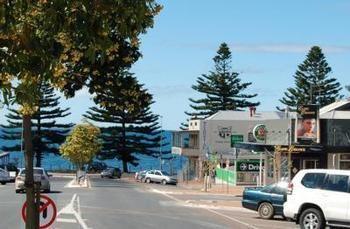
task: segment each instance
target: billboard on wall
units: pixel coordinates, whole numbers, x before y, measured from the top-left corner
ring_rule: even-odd
[[[318,113],[318,106],[316,105],[305,105],[298,107],[298,112],[299,116],[296,123],[296,134],[297,140],[298,142],[302,141],[317,142],[318,130],[318,119],[317,121]]]

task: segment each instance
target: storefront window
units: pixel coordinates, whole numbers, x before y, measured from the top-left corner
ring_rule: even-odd
[[[350,154],[341,154],[340,156],[339,167],[340,169],[349,170],[350,170]]]

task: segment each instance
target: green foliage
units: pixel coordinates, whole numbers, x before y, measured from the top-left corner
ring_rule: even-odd
[[[259,102],[250,102],[247,100],[257,96],[257,94],[244,94],[243,91],[249,87],[252,83],[242,83],[238,73],[231,71],[231,52],[226,43],[222,43],[219,48],[217,55],[213,58],[215,65],[214,70],[209,72],[209,74],[204,74],[197,79],[197,84],[192,86],[192,88],[202,94],[204,98],[198,99],[189,99],[192,104],[190,106],[194,111],[185,113],[193,118],[205,118],[222,110],[240,110],[247,107],[254,106],[258,106]]]
[[[55,95],[54,88],[49,85],[48,83],[42,82],[39,87],[40,97],[37,110],[32,117],[32,125],[33,143],[36,160],[36,166],[41,168],[41,161],[44,155],[50,153],[59,154],[58,146],[64,142],[66,134],[69,132],[73,124],[61,124],[57,123],[57,119],[66,117],[70,115],[69,108],[61,109],[59,101],[60,97]],[[22,116],[19,111],[13,108],[8,108],[9,112],[6,116],[8,124],[6,125],[0,125],[3,129],[3,134],[0,138],[15,143],[10,146],[3,146],[1,150],[8,151],[21,151],[22,129]]]
[[[37,87],[40,81],[49,81],[62,90],[68,96],[73,96],[75,92],[87,85],[91,93],[97,93],[113,76],[103,73],[107,67],[116,69],[129,67],[140,57],[138,37],[153,25],[154,16],[160,12],[161,6],[153,0],[127,1],[122,0],[108,1],[110,0],[92,1],[81,0],[73,1],[39,0],[35,1],[17,0],[5,0],[0,2],[0,57],[2,61],[0,65],[0,88],[7,99],[11,92],[16,102],[21,105],[23,114],[33,114],[37,105],[39,94]]]
[[[70,134],[67,138],[65,143],[60,147],[60,151],[62,155],[80,168],[85,164],[89,163],[94,157],[101,149],[101,144],[99,140],[100,129],[91,124],[79,124],[81,125],[76,125]]]
[[[335,78],[331,78],[330,74],[332,70],[328,64],[324,55],[320,47],[315,46],[310,49],[303,63],[299,65],[297,70],[294,76],[295,82],[294,88],[288,88],[284,95],[286,96],[279,100],[282,104],[289,106],[292,110],[296,110],[299,105],[312,104],[318,104],[322,107],[331,103],[342,97],[339,93],[342,89],[339,83]]]
[[[350,93],[350,85],[347,85],[346,88]]]
[[[158,123],[158,116],[151,113],[150,107],[153,102],[153,98],[142,85],[138,83],[135,77],[127,71],[118,72],[119,76],[111,79],[110,83],[105,85],[103,92],[94,97],[95,103],[101,105],[90,108],[85,117],[96,122],[104,123],[108,123],[108,127],[102,128],[102,136],[103,146],[102,151],[99,157],[102,159],[110,158],[109,159],[115,158],[123,161],[123,169],[127,173],[127,163],[138,165],[137,158],[133,155],[136,153],[152,156],[156,156],[159,151],[160,135]]]

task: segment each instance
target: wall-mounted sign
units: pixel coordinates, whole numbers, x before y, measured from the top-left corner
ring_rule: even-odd
[[[260,164],[260,162],[258,161],[237,161],[237,165],[236,168],[237,172],[259,172]]]
[[[249,143],[250,142],[256,142],[256,140],[252,132],[249,132],[247,138]]]
[[[233,148],[237,142],[238,143],[243,142],[244,138],[243,139],[243,135],[231,135],[231,148]]]
[[[301,117],[297,119],[296,127],[296,131],[297,141],[299,142],[303,142],[304,144],[315,142],[317,142],[317,130],[318,132],[317,120],[318,106],[316,105],[305,105],[298,107],[298,113]]]
[[[276,145],[275,147],[274,145],[275,152],[286,153],[301,153],[306,152],[306,148],[304,147],[302,147],[294,145],[286,146]]]
[[[232,126],[226,127],[218,126],[218,131],[219,137],[220,137],[224,139],[225,139],[231,136],[232,130]]]
[[[267,132],[266,126],[263,124],[259,124],[255,126],[253,130],[253,135],[256,140],[262,142],[260,141],[265,141]]]

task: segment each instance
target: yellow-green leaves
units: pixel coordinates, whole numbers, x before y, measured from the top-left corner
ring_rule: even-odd
[[[96,154],[101,150],[101,144],[98,138],[100,134],[100,128],[96,127],[91,124],[79,124],[81,125],[76,125],[71,134],[67,137],[66,141],[60,148],[60,152],[62,155],[73,163],[80,167],[87,163],[91,161]]]

